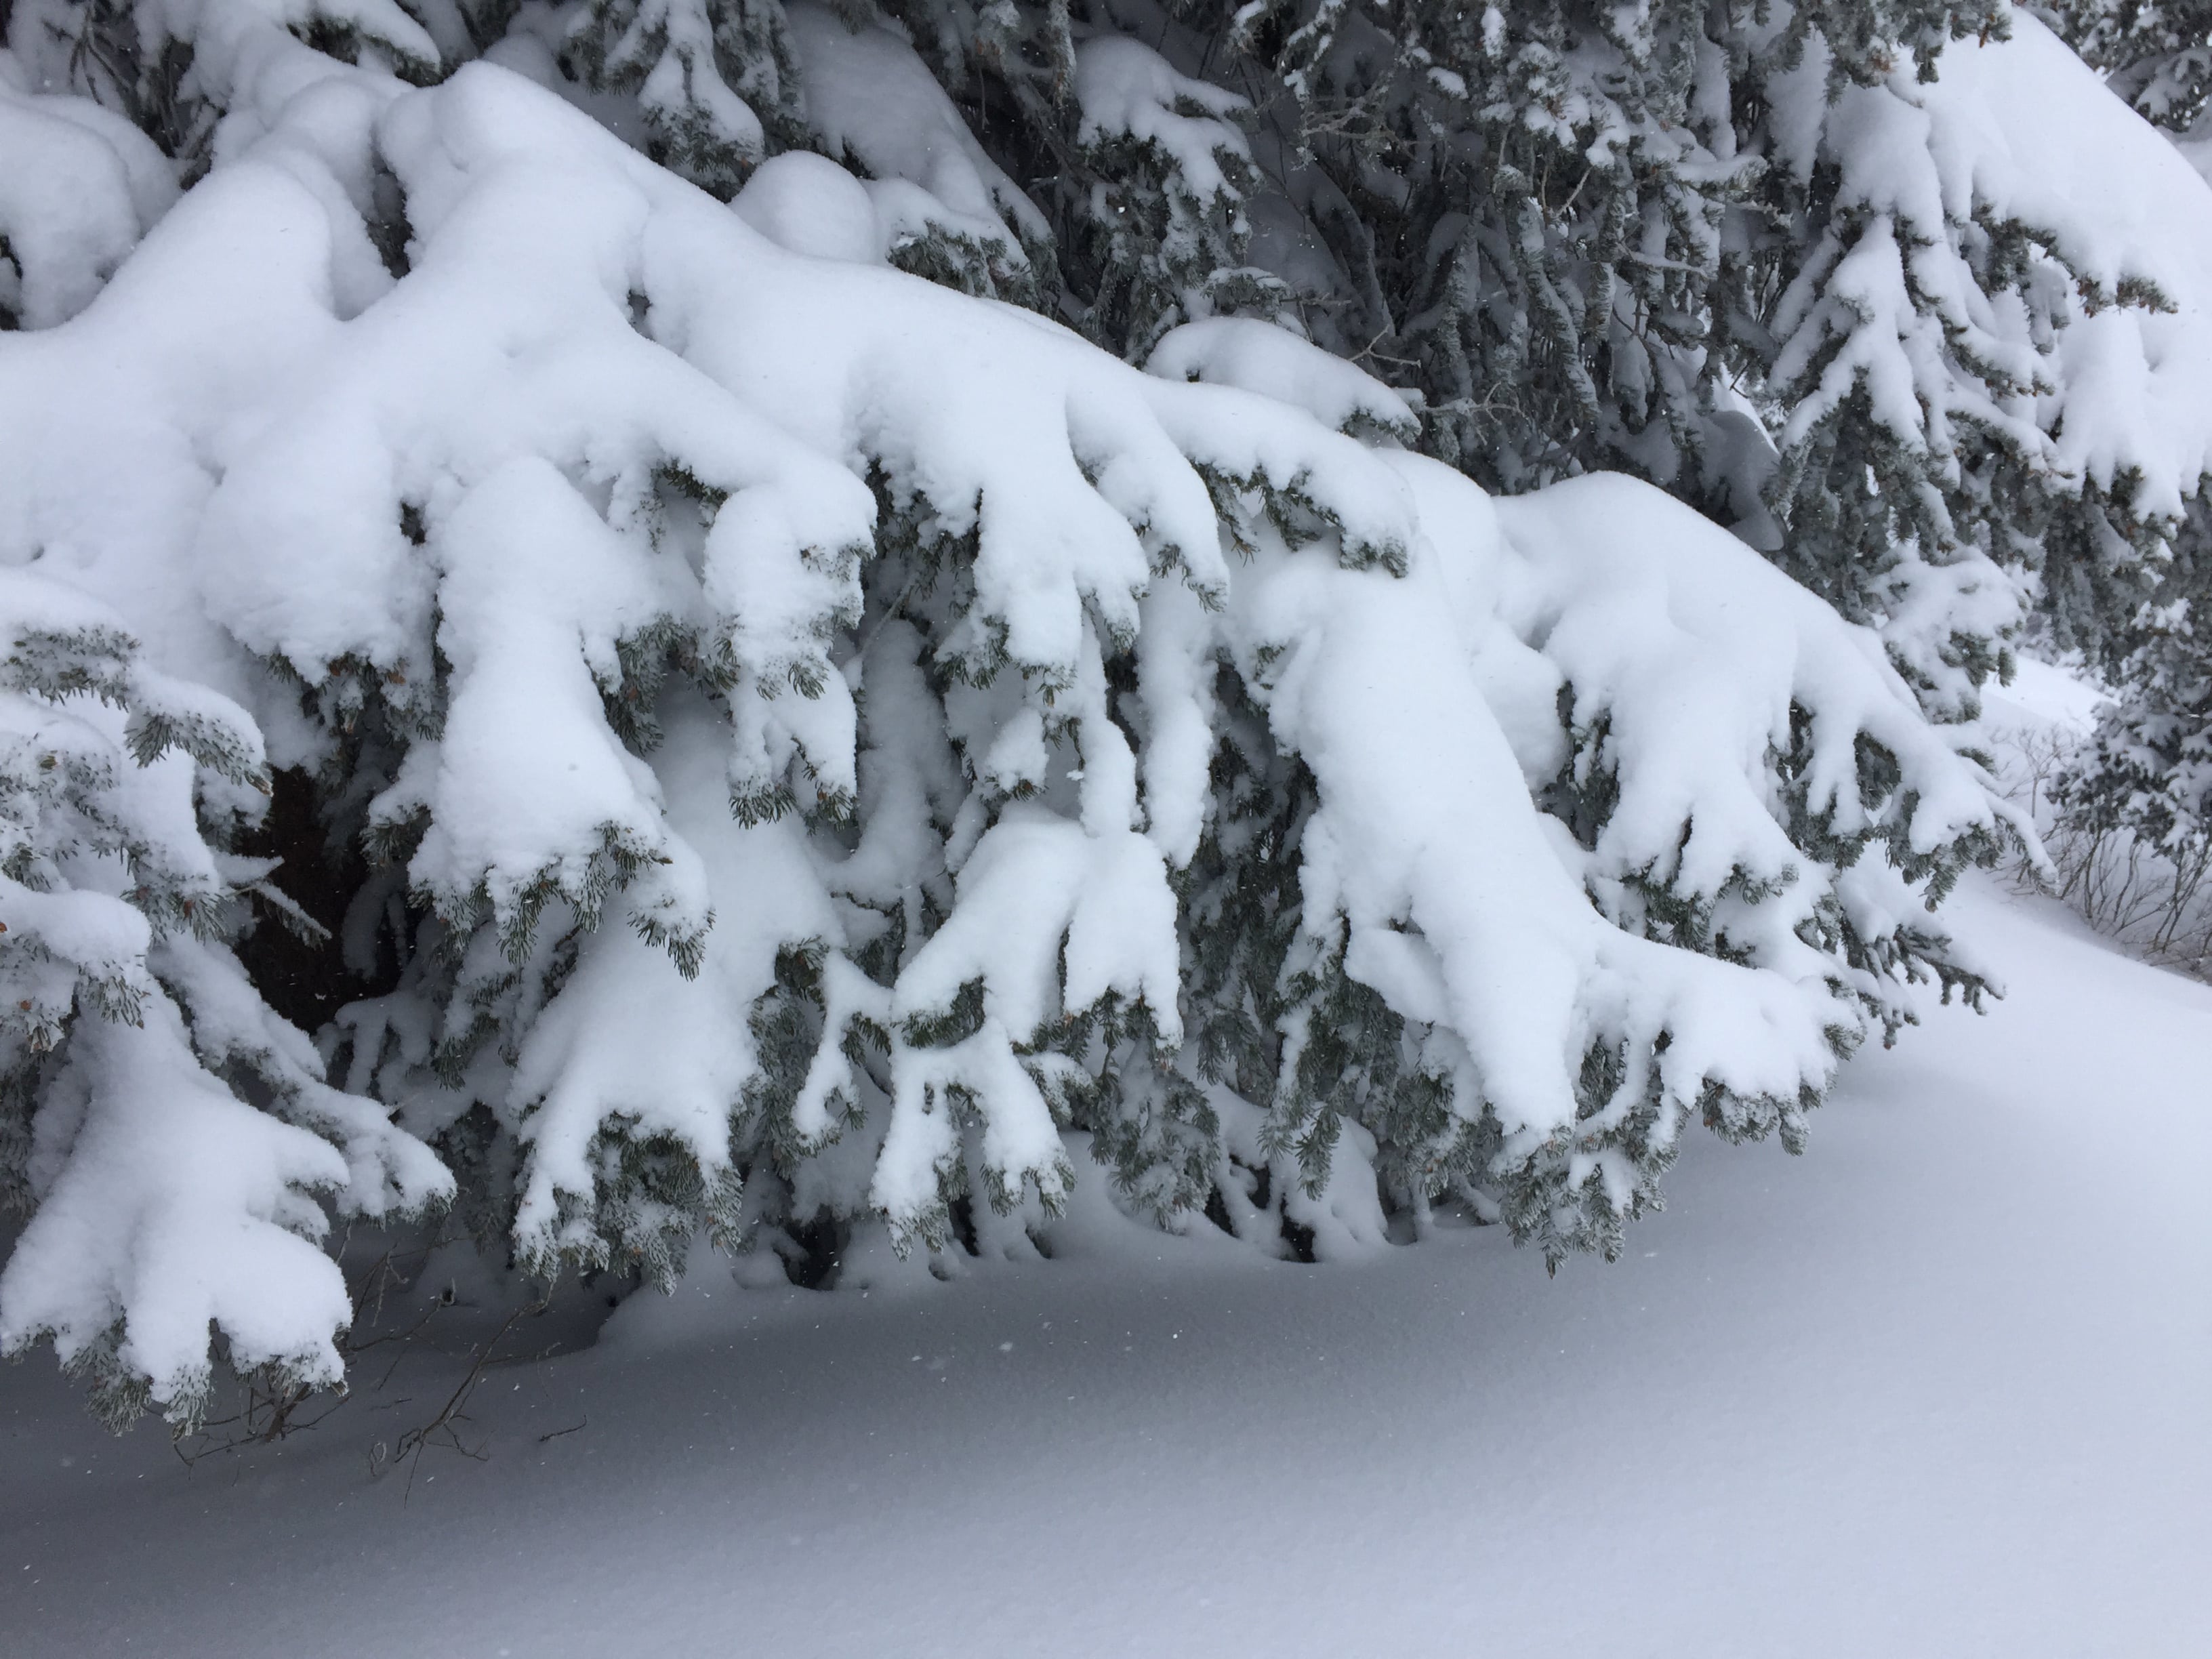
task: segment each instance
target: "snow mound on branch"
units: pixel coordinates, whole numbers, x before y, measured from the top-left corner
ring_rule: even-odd
[[[985,152],[927,66],[903,37],[880,23],[854,27],[829,7],[802,0],[785,7],[786,27],[800,76],[809,123],[831,155],[855,164],[866,175],[888,247],[936,235],[972,242],[1017,270],[1028,271],[1023,243],[1049,244],[1051,230],[1040,210]]]
[[[790,252],[815,258],[868,263],[881,259],[888,240],[867,191],[844,169],[823,158],[804,152],[791,152],[763,163],[732,201],[732,210],[756,230]]]
[[[1242,133],[1225,118],[1249,107],[1249,100],[1233,91],[1183,76],[1141,40],[1104,33],[1077,46],[1073,93],[1081,114],[1079,140],[1090,144],[1103,137],[1124,137],[1158,148],[1170,158],[1185,189],[1200,201],[1231,192],[1218,153],[1249,161],[1249,148]]]
[[[336,1264],[316,1246],[326,1224],[307,1189],[343,1186],[348,1173],[338,1151],[317,1136],[277,1121],[240,1102],[196,1063],[173,1007],[155,1000],[142,1027],[95,1022],[76,1039],[34,1152],[58,1170],[0,1280],[0,1344],[13,1352],[50,1333],[65,1364],[92,1358],[111,1340],[115,1366],[146,1379],[149,1397],[164,1407],[189,1403],[208,1386],[210,1324],[223,1331],[239,1370],[276,1364],[297,1380],[327,1386],[339,1382],[343,1367],[330,1337],[350,1319],[348,1293]],[[76,1123],[62,1104],[80,1102]]]
[[[1960,218],[1976,207],[2033,228],[2085,285],[2086,308],[2058,336],[2058,398],[2041,409],[2060,471],[2111,489],[2132,484],[2134,509],[2141,514],[2174,517],[2212,464],[2212,388],[2200,366],[2212,362],[2212,191],[2160,132],[2115,99],[2097,96],[2097,77],[2034,16],[2021,11],[2013,17],[2014,40],[2002,46],[1956,46],[1944,55],[1941,78],[1928,89],[1930,145],[1947,184],[1945,210]]]
[[[1492,1167],[1516,1170],[1540,1196],[1527,1224],[1541,1237],[1579,1237],[1581,1204],[1623,1218],[1640,1210],[1686,1117],[1717,1091],[1793,1119],[1802,1098],[1826,1087],[1837,1058],[1830,1031],[1841,1017],[1825,995],[1774,969],[1737,965],[1620,932],[1595,911],[1525,791],[1521,764],[1486,702],[1455,614],[1452,562],[1494,563],[1502,555],[1491,502],[1463,478],[1432,463],[1407,462],[1424,473],[1430,537],[1402,580],[1375,580],[1310,550],[1269,550],[1231,603],[1235,647],[1279,741],[1305,758],[1320,785],[1321,805],[1304,836],[1304,931],[1317,939],[1341,938],[1345,972],[1379,992],[1398,1016],[1432,1033],[1425,1062],[1450,1078],[1458,1109],[1492,1114],[1503,1138]],[[1577,1097],[1586,1053],[1626,1054],[1613,1085],[1597,1101]],[[1666,500],[1647,486],[1626,483],[1631,506]],[[1709,552],[1729,540],[1708,525]],[[1414,774],[1425,782],[1410,792],[1397,781]]]
[[[733,196],[772,145],[790,132],[799,117],[779,6],[770,0],[605,0],[602,3],[558,8],[522,8],[505,13],[507,38],[487,54],[550,85],[673,170],[725,201]],[[529,44],[533,35],[559,56],[559,71]]]
[[[1838,205],[1863,226],[1851,249],[1809,265],[1800,302],[1784,301],[1776,329],[1788,342],[1775,368],[1778,380],[1801,370],[1827,330],[1850,340],[1791,416],[1785,443],[1808,429],[1862,374],[1881,420],[1914,445],[1924,426],[1940,452],[1954,420],[1977,421],[2046,459],[2060,477],[2121,490],[2141,516],[2174,517],[2212,463],[2212,387],[2200,367],[2212,359],[2212,194],[2166,137],[2104,90],[2096,75],[2030,13],[2014,10],[2009,40],[1952,43],[1933,82],[1920,83],[1906,64],[1880,87],[1850,87],[1777,158],[1803,174],[1820,158],[1840,166]],[[1960,241],[1975,224],[2016,225],[2057,257],[2081,290],[2078,303],[2061,295],[2053,337],[2039,338],[2027,306],[1984,295]],[[1988,397],[1941,368],[1945,352],[1958,349],[1996,371]],[[1826,48],[1816,40],[1791,77],[1817,80],[1827,72]],[[1934,303],[1928,317],[1917,317],[1908,286]]]
[[[329,1087],[313,1043],[268,1009],[221,938],[224,909],[254,890],[273,862],[221,856],[204,841],[194,803],[266,783],[257,732],[228,699],[173,681],[143,662],[114,612],[35,569],[0,568],[0,1079],[10,1097],[40,1088],[23,1164],[0,1177],[35,1210],[0,1279],[0,1352],[50,1334],[64,1363],[85,1366],[110,1413],[126,1416],[143,1397],[189,1422],[205,1399],[210,1327],[220,1330],[238,1370],[270,1367],[292,1382],[336,1384],[343,1370],[331,1336],[351,1316],[337,1266],[316,1246],[328,1223],[313,1194],[327,1194],[343,1214],[381,1218],[414,1212],[452,1195],[452,1176],[378,1103]],[[252,1078],[258,1109],[225,1079]]]
[[[83,309],[137,241],[177,198],[176,180],[165,157],[137,128],[87,97],[32,94],[28,75],[12,52],[0,48],[0,237],[9,253],[0,263],[0,319],[23,329],[50,328]]]
[[[515,1068],[509,1098],[518,1109],[530,1164],[514,1228],[526,1258],[538,1261],[599,1257],[584,1200],[594,1194],[594,1147],[608,1116],[620,1115],[640,1138],[665,1137],[692,1151],[709,1182],[736,1179],[731,1163],[730,1113],[762,1070],[748,1015],[776,981],[776,948],[785,941],[838,937],[839,923],[793,822],[744,826],[731,817],[726,775],[727,728],[704,703],[689,703],[672,719],[655,768],[665,782],[670,830],[696,851],[716,908],[696,974],[674,975],[659,948],[634,934],[611,933],[598,939],[531,1030]]]
[[[1310,345],[1275,324],[1251,319],[1214,318],[1183,324],[1164,334],[1144,365],[1147,373],[1164,378],[1231,386],[1301,408],[1335,430],[1381,432],[1409,442],[1419,434],[1419,419],[1402,395],[1339,356]]]
[[[1575,783],[1601,782],[1612,799],[1582,872],[1601,908],[1626,926],[1650,926],[1656,911],[1680,910],[1678,921],[1802,981],[1838,976],[1833,957],[1809,942],[1839,903],[1850,907],[1854,930],[1869,942],[1928,926],[1925,903],[1909,884],[1941,869],[1944,886],[1958,870],[1958,849],[2034,844],[2033,828],[1948,733],[1927,724],[1873,630],[1840,625],[1830,608],[1747,550],[1725,550],[1699,514],[1623,478],[1595,476],[1494,504],[1507,541],[1521,562],[1503,614],[1561,673],[1567,690]],[[1893,1027],[1912,1016],[1877,975],[1856,964],[1841,978]],[[1886,787],[1862,777],[1869,744],[1897,774]],[[1806,855],[1805,844],[1832,846],[1832,867]],[[1775,757],[1787,757],[1785,794],[1777,801]],[[1633,548],[1610,537],[1629,521],[1638,526]],[[1887,858],[1863,857],[1879,842]]]

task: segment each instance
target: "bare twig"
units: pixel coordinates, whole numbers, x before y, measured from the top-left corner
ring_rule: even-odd
[[[392,1462],[408,1462],[410,1471],[403,1503],[411,1497],[412,1482],[423,1451],[433,1443],[478,1462],[486,1460],[489,1452],[481,1445],[471,1447],[462,1437],[459,1426],[469,1420],[465,1408],[499,1346],[516,1323],[524,1315],[542,1312],[547,1304],[544,1299],[514,1308],[491,1338],[475,1351],[468,1370],[435,1416],[428,1422],[402,1435],[392,1450]],[[372,1471],[375,1472],[376,1460],[372,1453]]]

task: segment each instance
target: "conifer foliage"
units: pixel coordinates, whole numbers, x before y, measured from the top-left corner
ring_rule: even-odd
[[[307,1036],[267,1009],[229,945],[250,905],[278,926],[314,927],[268,880],[276,862],[224,851],[270,787],[258,732],[228,699],[153,669],[113,613],[35,569],[9,569],[0,585],[0,627],[9,644],[0,680],[0,892],[7,927],[0,945],[0,1193],[32,1218],[0,1282],[9,1339],[50,1332],[64,1362],[85,1374],[102,1413],[125,1421],[152,1396],[188,1423],[205,1395],[211,1322],[240,1372],[267,1370],[295,1384],[341,1380],[331,1335],[348,1308],[337,1268],[316,1246],[328,1224],[321,1198],[346,1216],[394,1219],[450,1197],[453,1176],[376,1103],[333,1089]]]
[[[2039,10],[2089,64],[2104,71],[2112,89],[2148,120],[2177,133],[2188,132],[2200,118],[2212,94],[2212,9],[2199,0],[2060,0]]]
[[[875,1239],[924,1263],[1033,1253],[1076,1181],[1103,1181],[1132,1214],[1321,1256],[1462,1219],[1501,1220],[1547,1255],[1618,1248],[1692,1126],[1797,1144],[1842,1055],[1914,1018],[1913,981],[1976,1001],[1991,981],[1931,914],[1962,870],[2031,836],[1952,732],[2011,616],[2010,566],[2054,571],[2051,523],[2094,507],[2114,568],[2179,514],[2211,432],[2174,367],[2199,338],[2191,270],[2106,234],[2126,213],[1974,125],[2035,77],[2112,100],[2033,22],[1984,9],[1188,7],[677,0],[577,8],[213,0],[191,11],[16,0],[0,66],[0,180],[82,179],[71,192],[1,189],[0,545],[8,621],[5,1096],[0,1176],[29,1220],[0,1286],[0,1345],[51,1338],[116,1401],[191,1418],[216,1361],[329,1382],[344,1297],[315,1238],[329,1212],[389,1218],[450,1202],[523,1272],[678,1274],[690,1249],[860,1259]],[[308,922],[253,841],[273,771],[307,794],[349,890],[315,896],[355,994],[310,1038],[277,1015],[256,930]],[[2024,52],[1954,80],[1952,58],[2010,23]]]
[[[2091,739],[2054,781],[2065,830],[2080,848],[2070,894],[2094,920],[2130,938],[2151,955],[2203,971],[2212,963],[2212,555],[2203,504],[2196,504],[2177,541],[2173,563],[2138,620],[2136,645],[2122,665],[2122,694],[2106,704]]]
[[[2021,586],[2042,599],[2060,642],[2116,657],[2204,458],[2126,430],[2124,410],[2078,404],[2117,379],[2165,380],[2159,401],[2185,397],[2172,346],[2112,339],[2131,328],[2191,335],[2201,276],[2170,270],[2148,216],[2100,211],[2097,187],[2033,114],[2057,102],[2096,128],[2094,178],[2172,172],[2151,134],[2127,131],[2039,22],[2000,1],[1796,5],[1260,4],[1233,9],[1115,0],[1081,14],[1243,95],[1256,172],[1238,191],[1256,240],[1234,251],[1286,285],[1275,307],[1316,340],[1424,398],[1424,445],[1492,488],[1516,492],[1595,467],[1634,471],[1730,526],[1853,619],[1876,627],[1936,718],[1968,718],[2021,619]],[[1020,16],[1027,94],[967,100],[979,129],[1042,194],[1066,179],[1051,127],[1072,118],[1036,88],[1063,32],[1059,7],[1000,7],[963,56],[940,46],[946,85],[970,84],[1015,55],[995,41]],[[957,6],[893,5],[920,42],[969,40],[944,21]],[[2118,426],[2116,456],[2081,453],[2081,434]],[[1146,342],[1100,329],[1096,337],[1140,356]],[[1080,298],[1101,280],[1076,271],[1067,286]]]

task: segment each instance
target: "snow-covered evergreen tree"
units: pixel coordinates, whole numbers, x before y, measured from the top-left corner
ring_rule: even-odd
[[[2197,943],[2190,935],[2203,932],[2203,904],[2212,874],[2212,534],[2203,504],[2196,502],[2176,541],[2172,565],[2136,623],[2137,642],[2122,666],[2119,696],[2105,707],[2091,743],[2055,783],[2054,797],[2071,830],[2133,864],[2147,852],[2155,866],[2142,873],[2150,923],[2136,930],[2142,944],[2160,955]]]
[[[1451,1213],[1501,1219],[1547,1255],[1618,1248],[1692,1123],[1792,1143],[1850,1048],[1914,1017],[1913,980],[1978,998],[1988,977],[1929,914],[1960,872],[2023,832],[1987,776],[1925,713],[1963,711],[2011,592],[1993,562],[2050,556],[1998,508],[2092,500],[2132,526],[2170,522],[2203,467],[2195,266],[2124,229],[2154,173],[2116,186],[2091,165],[2139,126],[2037,27],[1916,78],[1965,13],[1861,10],[1548,17],[1417,8],[1395,38],[1361,4],[1212,11],[1004,5],[595,9],[387,17],[220,1],[132,27],[93,74],[67,45],[114,21],[62,0],[17,0],[5,102],[108,99],[191,188],[132,194],[146,150],[88,118],[1,126],[0,177],[91,131],[113,157],[81,205],[18,208],[21,330],[0,340],[0,562],[108,619],[146,727],[185,749],[143,769],[198,811],[160,842],[225,856],[224,755],[296,775],[336,842],[369,856],[333,942],[362,990],[308,1049],[263,1006],[222,940],[149,943],[139,1026],[105,1020],[100,966],[58,1028],[68,1049],[153,1032],[236,1109],[89,1134],[74,1061],[21,1074],[9,1170],[37,1208],[0,1292],[0,1341],[50,1332],[183,1412],[221,1334],[232,1360],[329,1378],[332,1285],[182,1312],[75,1271],[122,1249],[113,1195],[179,1186],[312,1233],[311,1188],[374,1214],[447,1190],[532,1273],[603,1267],[667,1279],[703,1238],[738,1252],[1023,1253],[1078,1179],[1161,1221],[1325,1255]],[[1990,125],[2022,89],[2111,107],[2094,141]],[[16,636],[26,706],[77,709],[31,630]],[[118,102],[176,45],[184,122]],[[1586,473],[1611,460],[1740,520],[1783,568],[1646,483]],[[208,746],[168,708],[200,709],[235,742]],[[210,864],[232,887],[283,874]]]
[[[2200,0],[2057,0],[2034,9],[2088,64],[2106,72],[2108,85],[2145,118],[2177,133],[2188,131],[2198,122],[2212,94],[2212,8]]]

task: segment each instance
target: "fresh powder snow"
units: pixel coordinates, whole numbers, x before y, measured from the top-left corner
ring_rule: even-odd
[[[1619,1263],[1571,1262],[1553,1281],[1493,1227],[1318,1267],[1255,1261],[1222,1237],[1163,1238],[1080,1194],[1050,1263],[978,1267],[954,1284],[879,1279],[869,1294],[742,1289],[709,1257],[672,1299],[633,1297],[590,1351],[494,1367],[468,1405],[482,1463],[440,1450],[373,1480],[368,1454],[439,1403],[459,1379],[453,1358],[417,1354],[308,1434],[186,1470],[156,1435],[108,1437],[48,1365],[0,1370],[0,1533],[10,1655],[501,1654],[527,1659],[786,1648],[830,1655],[1346,1653],[1607,1647],[1652,1656],[2196,1656],[2212,1631],[2212,1329],[2203,1315],[2212,1256],[2198,1189],[2212,1135],[2200,1062],[2212,1040],[2212,991],[2122,958],[2049,902],[2021,902],[1990,884],[1961,894],[1962,926],[2009,969],[2007,1000],[1854,1062],[1820,1119],[1814,1157],[1696,1144]]]

